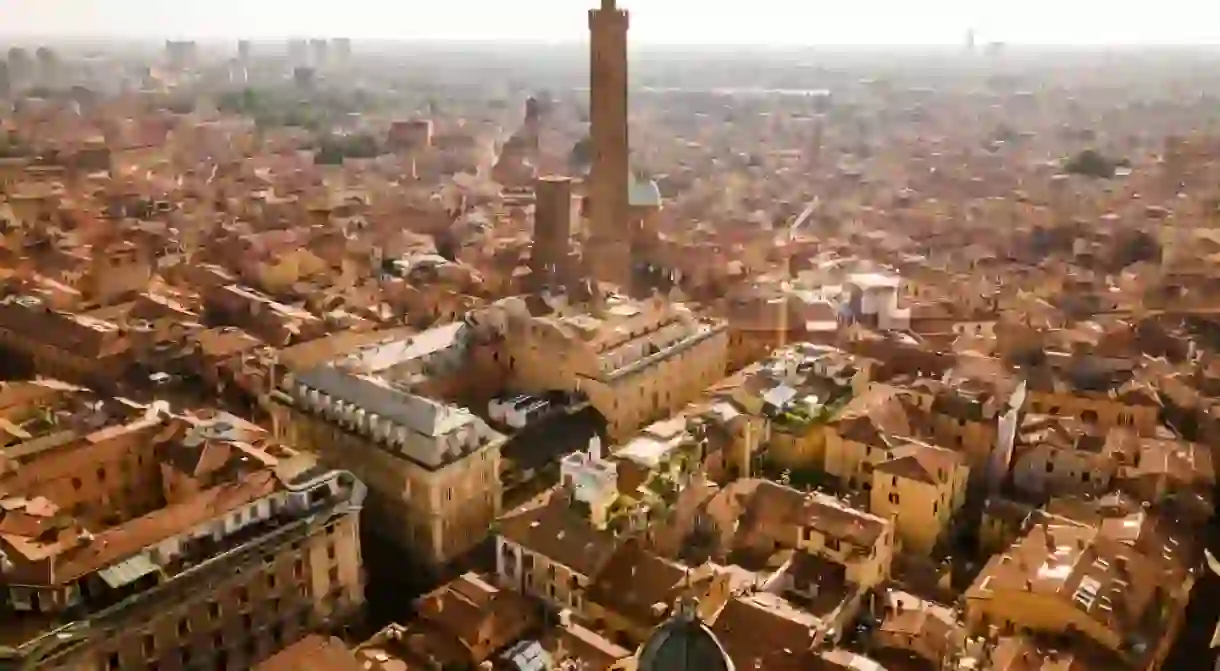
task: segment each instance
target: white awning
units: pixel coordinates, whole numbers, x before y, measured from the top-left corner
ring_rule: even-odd
[[[137,555],[97,572],[105,583],[113,588],[120,588],[159,570],[158,566],[144,555]]]

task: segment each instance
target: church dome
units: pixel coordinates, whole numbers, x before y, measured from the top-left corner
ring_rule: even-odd
[[[679,615],[657,628],[643,645],[638,658],[638,671],[734,671],[733,664],[712,632],[693,616]]]
[[[634,174],[629,174],[629,205],[636,207],[650,207],[659,208],[662,204],[662,197],[658,184],[654,181],[641,178]]]

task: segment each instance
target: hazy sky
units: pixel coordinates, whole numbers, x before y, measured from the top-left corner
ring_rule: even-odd
[[[967,28],[975,27],[980,41],[999,40],[1015,43],[1191,43],[1220,44],[1220,2],[1213,0],[798,0],[699,1],[695,0],[619,0],[633,13],[632,39],[638,43],[960,44]],[[423,38],[494,39],[575,41],[583,38],[587,30],[585,11],[599,0],[257,0],[0,0],[0,34],[8,36],[25,34],[78,36],[219,37],[348,36],[354,38],[418,39]]]

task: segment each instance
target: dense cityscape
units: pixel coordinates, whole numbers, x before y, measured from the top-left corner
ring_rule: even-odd
[[[367,44],[351,39],[7,42],[0,64],[0,671],[260,670],[264,671],[1138,671],[1219,669],[1220,565],[1213,556],[1220,433],[1220,301],[1220,139],[1220,50],[1188,49],[1033,49],[965,37],[958,47],[893,49],[636,48],[627,8],[597,0],[583,45]]]

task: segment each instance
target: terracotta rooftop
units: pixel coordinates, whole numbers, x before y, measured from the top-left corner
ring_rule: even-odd
[[[629,539],[620,545],[611,555],[598,573],[591,580],[585,594],[588,599],[637,622],[646,622],[655,626],[663,620],[673,607],[690,577],[688,569],[681,565],[649,553],[635,539]]]
[[[1179,564],[1170,556],[1132,546],[1085,526],[1048,520],[1035,526],[1006,552],[993,557],[965,595],[969,599],[1003,599],[1006,593],[1024,593],[1058,601],[1081,612],[1125,641],[1142,640],[1151,649],[1161,635],[1162,617],[1152,615],[1163,613],[1173,598],[1166,585],[1182,584],[1187,570],[1193,570],[1194,564]]]
[[[252,671],[365,671],[366,668],[350,649],[337,639],[310,634],[254,667]]]
[[[829,537],[848,541],[860,548],[874,545],[886,529],[886,521],[871,514],[855,510],[835,498],[819,494],[805,494],[794,489],[768,481],[762,481],[758,485],[748,503],[747,516],[752,525],[769,529],[782,536],[788,536],[787,527],[811,528]]]
[[[933,485],[947,482],[956,469],[964,465],[964,458],[959,452],[910,440],[892,450],[893,458],[876,465],[875,471],[906,478]]]
[[[615,542],[611,534],[600,531],[562,502],[555,500],[514,512],[501,518],[499,534],[508,540],[590,578],[597,573],[614,552]]]
[[[781,671],[808,669],[812,660],[815,631],[820,622],[778,597],[766,593],[750,597],[739,597],[731,599],[717,616],[711,628],[737,669],[761,669]]]

